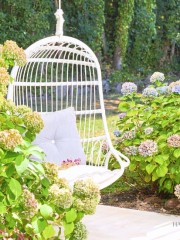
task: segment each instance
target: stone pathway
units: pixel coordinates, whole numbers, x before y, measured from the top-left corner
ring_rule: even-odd
[[[130,209],[121,208],[99,205],[95,214],[91,216],[86,216],[83,221],[87,227],[89,234],[88,240],[180,240],[180,216],[163,214],[156,213],[152,212],[142,211]]]

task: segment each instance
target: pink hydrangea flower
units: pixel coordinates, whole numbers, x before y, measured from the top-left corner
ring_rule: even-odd
[[[138,147],[139,153],[140,155],[145,157],[150,156],[151,156],[155,153],[156,153],[158,149],[157,147],[157,143],[152,140],[147,140],[143,142],[142,142],[139,147],[139,149]]]
[[[171,147],[180,147],[180,135],[176,134],[174,134],[168,138],[167,141],[168,145]]]

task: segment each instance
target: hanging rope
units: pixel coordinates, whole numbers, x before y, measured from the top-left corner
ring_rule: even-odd
[[[59,10],[58,8],[55,14],[57,22],[56,25],[56,33],[55,35],[60,37],[61,36],[63,35],[63,25],[64,23],[63,12],[61,8],[61,0],[59,0]]]
[[[61,0],[59,0],[59,9],[61,9]]]

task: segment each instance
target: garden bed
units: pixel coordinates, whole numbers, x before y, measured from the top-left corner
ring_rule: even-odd
[[[171,207],[173,208],[169,209],[166,206],[167,202],[170,202],[170,198],[172,201],[173,197],[174,196],[158,195],[151,191],[147,188],[138,189],[138,191],[136,188],[132,189],[120,192],[110,193],[106,192],[101,194],[101,204],[106,205],[114,206],[117,207],[135,209],[145,211],[151,211],[161,213],[171,214],[180,215],[180,203],[179,201],[179,206],[174,207],[172,202]],[[176,201],[174,198],[173,202]]]

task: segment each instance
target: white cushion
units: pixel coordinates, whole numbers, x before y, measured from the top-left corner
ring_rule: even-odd
[[[73,108],[69,108],[60,111],[47,113],[46,114],[42,114],[42,118],[44,122],[44,127],[40,133],[37,136],[33,144],[37,145],[45,151],[46,157],[46,161],[55,163],[59,165],[65,160],[69,159],[74,160],[80,158],[81,160],[81,164],[86,164],[86,158],[82,148],[79,135],[76,126],[76,119],[75,112]]]
[[[119,170],[115,170],[113,171],[109,170],[105,167],[97,166],[84,165],[80,165],[78,166],[73,166],[69,168],[65,169],[59,170],[58,177],[60,178],[64,178],[68,180],[68,181],[72,188],[73,186],[75,181],[89,178],[93,179],[99,186],[101,190],[101,185],[105,186],[104,185],[104,183],[113,180],[111,179],[117,175],[115,174],[119,174]]]

